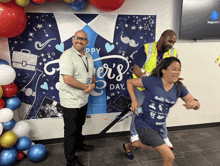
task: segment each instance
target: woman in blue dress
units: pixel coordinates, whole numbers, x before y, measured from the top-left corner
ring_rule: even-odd
[[[138,133],[140,140],[130,143],[126,143],[122,146],[126,152],[126,155],[131,161],[134,157],[130,149],[136,148],[141,149],[146,149],[150,146],[154,148],[163,158],[163,166],[172,166],[174,159],[174,155],[170,148],[166,145],[164,141],[159,132],[162,127],[169,112],[169,110],[176,102],[179,97],[185,102],[184,106],[188,109],[192,109],[196,110],[200,108],[200,105],[196,99],[192,97],[192,96],[179,80],[179,76],[181,72],[181,63],[178,58],[173,57],[169,57],[162,60],[157,66],[151,73],[150,77],[144,77],[135,79],[131,79],[127,81],[127,88],[130,95],[132,101],[130,110],[137,114],[135,121],[135,127]],[[145,96],[143,104],[141,106],[143,110],[143,114],[138,115],[137,107],[140,107],[134,92],[134,87],[145,87]]]

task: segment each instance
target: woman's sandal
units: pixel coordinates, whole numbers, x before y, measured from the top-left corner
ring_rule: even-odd
[[[125,147],[125,143],[124,142],[123,147],[126,153],[126,156],[131,160],[135,159],[134,158],[133,154],[131,153],[133,152],[127,152]]]

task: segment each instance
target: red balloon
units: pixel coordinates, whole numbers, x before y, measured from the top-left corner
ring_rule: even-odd
[[[0,23],[1,21],[0,28],[0,37],[9,38],[15,37],[20,35],[24,30],[26,28],[27,20],[27,19],[24,8],[16,4],[12,1],[6,3],[0,2]]]
[[[2,86],[3,92],[3,97],[14,97],[12,96],[16,95],[17,91],[18,93],[18,88],[16,84],[14,83],[13,83],[6,85]]]
[[[0,148],[1,150],[2,146],[0,143]]]
[[[44,0],[31,0],[35,3],[37,4],[41,4],[46,1]]]
[[[1,97],[0,99],[0,109],[4,108],[5,104],[5,102]]]
[[[92,5],[93,5],[98,9],[104,11],[113,11],[119,8],[124,2],[124,0],[89,0]]]
[[[18,151],[18,155],[17,160],[20,160],[24,158],[24,152],[22,151]]]

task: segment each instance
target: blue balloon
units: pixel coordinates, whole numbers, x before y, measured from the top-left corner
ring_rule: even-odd
[[[78,11],[81,10],[86,6],[87,0],[75,0],[74,2],[70,3],[68,3],[71,8],[73,8],[73,9]]]
[[[5,64],[5,65],[9,65],[9,64],[6,60],[0,59],[0,65]]]
[[[5,101],[5,108],[10,108],[8,109],[14,110],[18,109],[21,105],[21,100],[16,96],[12,96],[14,97],[7,98]]]
[[[9,122],[5,122],[3,123],[2,121],[3,129],[4,131],[8,131],[12,129],[15,125],[16,123],[14,119],[12,118]]]
[[[24,151],[29,149],[31,146],[32,142],[30,138],[28,137],[20,137],[17,141],[15,145],[15,148],[20,151]]]
[[[13,147],[9,147],[11,148],[6,148],[1,151],[0,154],[0,165],[3,166],[9,166],[15,163],[17,159],[18,155],[18,154],[17,150]]]
[[[47,151],[45,146],[41,144],[37,144],[33,146],[28,150],[27,156],[30,161],[35,162],[40,162],[46,155]]]

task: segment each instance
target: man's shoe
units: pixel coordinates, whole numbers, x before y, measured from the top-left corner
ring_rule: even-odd
[[[84,165],[79,161],[77,155],[76,158],[74,161],[74,162],[69,163],[68,161],[66,165],[67,166],[86,166]]]
[[[81,144],[83,145],[81,147],[77,147],[75,150],[76,152],[83,151],[90,151],[94,149],[96,147],[92,145]]]
[[[165,142],[168,147],[172,150],[173,148],[173,146],[168,137],[164,139]]]

